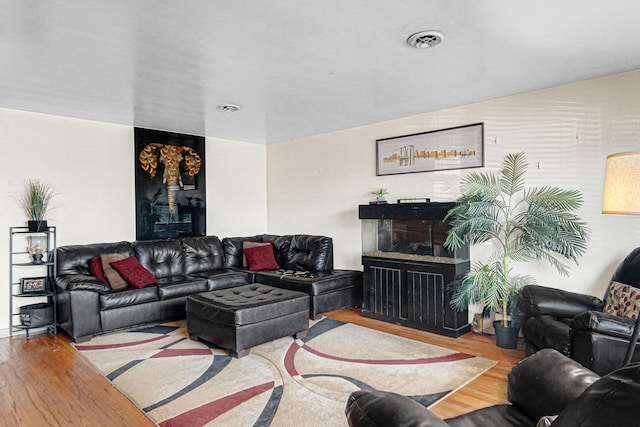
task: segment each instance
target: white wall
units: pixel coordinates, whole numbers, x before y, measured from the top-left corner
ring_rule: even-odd
[[[335,267],[361,269],[360,226],[356,207],[373,199],[371,191],[384,186],[390,190],[389,200],[406,197],[429,197],[433,201],[451,201],[458,197],[458,182],[469,170],[447,171],[376,177],[376,139],[409,134],[480,122],[485,122],[485,166],[489,169],[497,169],[506,153],[525,151],[531,166],[526,177],[528,186],[554,185],[579,190],[585,195],[585,204],[579,213],[593,231],[587,254],[572,269],[569,277],[563,277],[545,265],[516,266],[517,271],[533,275],[542,284],[601,296],[615,267],[626,254],[640,244],[640,218],[600,214],[605,158],[610,153],[640,149],[640,70],[614,76],[444,110],[271,145],[267,147],[268,207],[268,229],[270,233],[315,233],[334,237]],[[486,257],[491,245],[472,248],[472,261]]]
[[[0,109],[0,143],[4,153],[0,158],[0,195],[3,207],[0,211],[0,230],[6,238],[0,239],[0,336],[8,330],[9,322],[9,255],[8,230],[10,226],[26,225],[26,220],[17,202],[18,196],[23,190],[27,178],[43,178],[55,187],[54,209],[48,219],[51,225],[57,226],[58,245],[135,240],[134,143],[132,127],[4,109]],[[206,138],[207,210],[207,232],[222,237],[231,235],[261,233],[266,231],[266,147],[261,145]]]
[[[640,244],[640,218],[600,214],[605,160],[607,154],[640,149],[640,71],[628,73],[460,107],[266,146],[207,137],[206,142],[207,172],[207,232],[221,237],[269,232],[278,234],[299,233],[322,234],[334,237],[335,267],[360,269],[360,225],[356,207],[373,199],[369,192],[380,187],[390,188],[389,200],[405,197],[429,197],[434,201],[455,200],[459,180],[467,171],[448,171],[377,177],[375,166],[375,139],[427,131],[478,122],[485,122],[485,167],[495,169],[508,152],[525,151],[532,166],[527,176],[528,185],[557,185],[582,191],[587,199],[580,214],[593,230],[589,250],[567,279],[546,266],[519,266],[520,270],[534,275],[543,284],[601,296],[614,267],[632,249]],[[49,221],[58,227],[59,245],[135,239],[133,132],[132,127],[10,110],[0,109],[0,143],[5,155],[0,157],[3,208],[0,212],[0,231],[26,222],[16,200],[27,178],[45,178],[58,192]],[[0,321],[0,336],[8,327],[8,240],[0,239],[0,279]],[[472,250],[473,260],[486,256],[487,247],[477,247]]]

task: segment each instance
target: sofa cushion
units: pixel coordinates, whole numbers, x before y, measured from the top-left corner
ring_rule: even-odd
[[[186,296],[192,294],[208,291],[208,284],[206,279],[202,278],[195,278],[183,276],[173,276],[175,277],[158,279],[158,287],[157,292],[160,300],[167,300]]]
[[[333,252],[332,239],[325,236],[295,235],[291,239],[284,267],[286,269],[298,270],[314,272],[329,271],[333,269]]]
[[[351,270],[334,270],[330,272],[326,272],[303,274],[299,272],[279,270],[281,271],[262,271],[254,274],[254,281],[265,284],[291,290],[304,292],[312,296],[324,294],[356,286],[362,285],[362,272]]]
[[[125,279],[111,266],[111,263],[117,261],[122,260],[130,256],[128,253],[114,253],[110,254],[101,254],[101,262],[103,270],[109,284],[112,289],[121,289],[126,287],[127,283]]]
[[[129,257],[119,261],[112,262],[110,265],[125,279],[127,283],[137,288],[141,288],[157,284],[157,281],[153,274],[146,269],[140,263],[135,257],[129,255]]]
[[[259,246],[249,247],[244,250],[244,253],[247,259],[248,267],[249,271],[272,270],[276,270],[280,268],[275,259],[273,248],[273,244],[270,240],[266,246]]]
[[[182,241],[176,239],[156,240],[138,241],[132,242],[136,257],[144,267],[152,273],[157,279],[168,278],[184,275],[185,263]]]
[[[239,272],[222,270],[223,271],[213,272],[208,276],[207,280],[208,286],[208,290],[213,290],[222,289],[230,287],[248,284],[250,283],[250,279],[248,274],[243,272]]]
[[[202,236],[200,237],[190,237],[181,239],[185,257],[185,274],[190,275],[194,275],[205,271],[218,270],[224,268],[224,255],[221,243],[217,236]]]
[[[90,259],[90,269],[91,275],[92,275],[99,279],[105,281],[103,282],[107,282],[107,279],[104,273],[104,272],[101,261],[101,257],[100,256],[96,256]]]
[[[148,287],[139,289],[130,287],[126,289],[114,291],[100,295],[100,306],[101,310],[106,310],[120,307],[124,307],[158,300],[158,295],[156,287]]]

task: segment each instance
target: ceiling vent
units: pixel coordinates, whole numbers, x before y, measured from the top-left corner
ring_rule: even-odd
[[[407,43],[411,46],[419,49],[423,49],[430,48],[436,46],[441,43],[444,39],[444,35],[442,32],[433,30],[424,31],[418,32],[412,35],[407,39]]]
[[[242,108],[238,105],[234,104],[221,104],[217,106],[218,109],[227,112],[235,112],[241,109]]]

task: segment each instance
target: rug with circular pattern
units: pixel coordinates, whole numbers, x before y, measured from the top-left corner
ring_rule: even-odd
[[[311,323],[307,337],[298,340],[288,337],[254,347],[248,356],[238,359],[230,357],[226,351],[212,344],[189,340],[184,320],[170,323],[99,336],[85,343],[74,345],[78,351],[157,424],[162,427],[179,426],[347,426],[343,408],[350,393],[359,389],[374,389],[391,391],[406,395],[428,407],[491,368],[496,362],[489,360],[328,318]]]

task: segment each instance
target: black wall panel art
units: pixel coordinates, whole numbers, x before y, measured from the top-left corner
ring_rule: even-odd
[[[206,235],[205,141],[204,137],[139,128],[135,128],[135,160],[136,240],[143,240]]]

